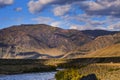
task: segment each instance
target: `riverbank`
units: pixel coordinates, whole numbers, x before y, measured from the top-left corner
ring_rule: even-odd
[[[56,68],[80,68],[86,66],[90,64],[97,63],[120,63],[120,57],[104,57],[100,58],[96,57],[98,58],[85,58],[69,59],[0,59],[0,74],[17,74],[24,73],[39,72],[43,72],[56,71]]]
[[[33,73],[42,72],[49,72],[56,71],[56,67],[52,66],[48,66],[34,65],[1,65],[0,68],[0,74],[17,74],[28,73],[32,73],[35,72]]]

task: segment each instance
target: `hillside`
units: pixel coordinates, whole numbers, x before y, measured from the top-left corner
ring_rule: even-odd
[[[95,39],[84,45],[79,49],[84,50],[91,51],[91,52],[96,50],[99,49],[109,46],[114,45],[112,44],[116,44],[120,42],[120,33],[118,33],[111,35],[99,36],[95,38]]]
[[[115,57],[120,56],[120,33],[118,33],[111,35],[99,36],[97,37],[93,40],[87,43],[82,46],[81,46],[74,51],[70,53],[65,55],[64,58],[77,57]]]
[[[120,44],[114,44],[116,45],[112,45],[98,50],[94,52],[88,54],[83,57],[111,57],[112,56],[113,57],[120,56]]]
[[[69,55],[69,53],[76,52],[76,50],[79,54],[80,55],[84,53],[81,53],[85,51],[85,54],[92,51],[96,51],[98,49],[105,48],[103,47],[109,46],[119,41],[120,39],[119,34],[117,31],[113,31],[95,30],[87,30],[83,31],[75,30],[67,30],[43,24],[37,24],[35,25],[24,25],[14,26],[0,30],[0,58],[14,58],[19,59],[17,58],[24,59],[31,59],[50,58],[60,58],[67,54]],[[77,54],[72,54],[75,55]],[[98,46],[95,46],[96,45]]]
[[[15,26],[1,30],[0,29],[0,34],[1,54],[0,56],[3,58],[48,58],[59,57],[70,51],[74,49],[78,46],[82,45],[87,42],[91,40],[92,39],[88,36],[79,31],[75,30],[66,30],[50,26],[42,24],[38,25],[25,25]]]

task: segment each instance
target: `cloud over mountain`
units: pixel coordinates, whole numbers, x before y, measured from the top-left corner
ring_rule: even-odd
[[[62,21],[66,22],[66,20],[69,24],[69,26],[77,25],[75,26],[79,27],[75,29],[99,29],[97,28],[111,30],[111,29],[115,30],[116,25],[114,24],[118,24],[119,21],[118,21],[117,17],[120,17],[120,0],[103,0],[105,1],[101,0],[31,0],[30,2],[29,0],[28,7],[30,12],[33,13],[39,13],[44,11],[42,10],[49,10],[48,13],[50,10],[50,14],[51,13],[55,16],[61,17]],[[111,27],[110,25],[114,26],[114,28],[109,28]],[[83,12],[83,13],[81,12],[82,10]],[[93,19],[96,18],[98,19]],[[112,21],[110,20],[113,19]],[[118,25],[118,27],[117,30],[119,27]],[[113,18],[110,18],[111,17]],[[102,19],[103,18],[105,19]],[[60,23],[59,24],[60,26]]]
[[[14,22],[13,24],[34,24],[39,23],[57,26],[67,29],[67,28],[82,29],[98,29],[115,30],[120,30],[120,25],[119,27],[120,19],[120,0],[21,0],[23,1],[17,0],[0,0],[0,8],[2,8],[6,6],[11,5],[8,7],[0,10],[1,11],[0,13],[5,12],[6,12],[5,14],[1,15],[3,19],[11,17],[12,18],[22,16],[20,17],[24,16],[25,19],[22,21],[18,23]],[[9,26],[11,23],[8,22],[8,25],[5,23],[4,24],[1,22],[2,25]],[[11,16],[9,15],[7,13],[9,12],[10,12]],[[13,9],[15,11],[12,11]],[[6,14],[8,15],[6,17]],[[7,22],[5,21],[4,21],[2,22]],[[14,2],[14,4],[12,3]],[[12,10],[10,11],[8,10]],[[3,16],[4,15],[4,18]]]

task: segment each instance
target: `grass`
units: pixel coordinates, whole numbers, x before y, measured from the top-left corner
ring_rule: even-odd
[[[106,64],[107,63],[103,63],[101,64],[91,64],[87,66],[80,69],[79,72],[82,74],[89,74],[93,73],[97,75],[96,76],[99,78],[97,79],[104,80],[119,80],[120,78],[120,64],[119,63],[117,64],[112,63]]]
[[[120,56],[120,44],[114,44],[116,45],[111,45],[111,46],[100,49],[94,52],[91,52],[91,53],[84,56],[82,57],[113,57]]]
[[[120,63],[98,63],[100,64],[96,63],[98,64],[91,64],[78,69],[72,68],[74,69],[69,69],[61,71],[58,72],[55,77],[56,77],[56,80],[81,80],[82,77],[90,74],[95,74],[97,76],[98,80],[120,80]]]

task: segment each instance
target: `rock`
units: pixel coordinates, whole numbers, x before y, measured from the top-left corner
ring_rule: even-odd
[[[83,77],[79,80],[98,80],[95,74],[89,74],[89,75]]]

